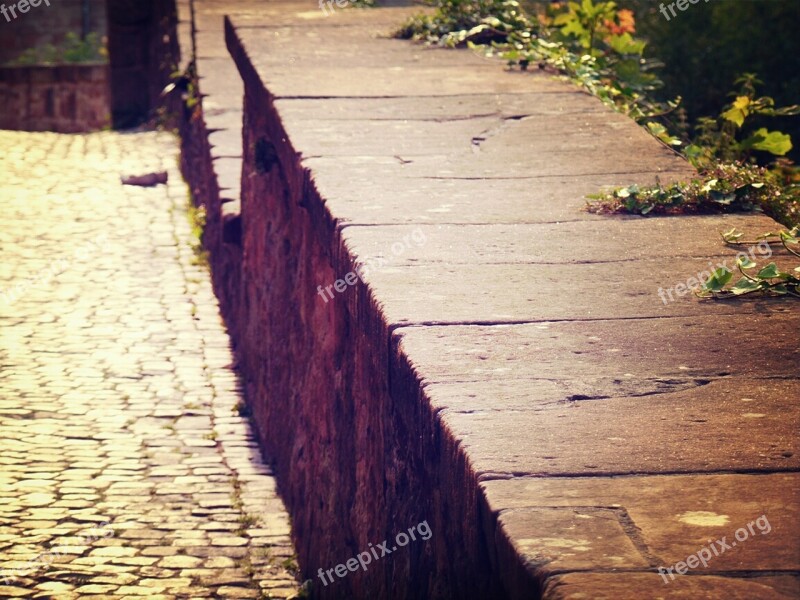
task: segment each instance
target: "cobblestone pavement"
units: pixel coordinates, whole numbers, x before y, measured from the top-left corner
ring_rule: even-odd
[[[262,461],[246,418],[240,417],[241,400],[231,354],[207,271],[194,254],[192,229],[186,216],[187,190],[177,170],[177,142],[170,134],[109,132],[80,136],[0,131],[0,429],[0,598],[289,598],[297,593],[288,517],[268,466]],[[170,183],[151,188],[121,186],[120,172],[137,174],[160,168],[170,171]]]

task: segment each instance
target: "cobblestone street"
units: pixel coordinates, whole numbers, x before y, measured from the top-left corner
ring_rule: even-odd
[[[167,133],[99,133],[82,136],[1,131],[0,144],[0,444],[0,598],[289,598],[297,594],[288,518],[269,467],[262,459],[243,408],[229,343],[205,267],[195,254],[196,239],[187,216],[188,192],[177,168],[178,140]],[[169,171],[169,184],[146,188],[121,185],[120,174],[140,174],[158,170]]]

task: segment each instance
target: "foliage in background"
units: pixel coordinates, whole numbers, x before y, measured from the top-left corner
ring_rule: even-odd
[[[190,244],[194,255],[191,263],[196,266],[204,266],[209,268],[210,262],[209,254],[204,245],[203,241],[206,225],[206,208],[200,204],[199,207],[190,191],[188,198],[187,207],[187,215],[191,228],[191,239]]]
[[[533,19],[513,0],[439,0],[435,14],[414,17],[397,33],[401,37],[420,40],[445,46],[491,44],[483,49],[489,54],[497,54],[505,58],[508,64],[526,70],[533,66],[565,74],[602,100],[646,126],[666,143],[674,142],[662,125],[649,120],[671,112],[677,105],[677,101],[660,102],[654,101],[651,92],[663,85],[653,71],[661,64],[644,58],[645,41],[634,37],[635,23],[631,10],[617,10],[615,3],[584,0],[563,6],[549,5]]]
[[[686,129],[680,134],[689,138],[696,136],[694,125],[703,116],[718,114],[720,107],[727,103],[732,82],[743,72],[758,73],[764,84],[759,86],[762,93],[775,99],[776,106],[798,104],[800,88],[800,36],[796,33],[800,18],[800,3],[796,0],[728,1],[697,2],[667,21],[659,11],[660,0],[617,0],[618,6],[632,10],[636,18],[637,33],[649,41],[644,55],[658,57],[664,64],[658,73],[665,85],[654,93],[662,101],[678,95],[682,98],[681,106],[669,128],[674,130],[683,125]],[[791,135],[793,139],[800,140],[800,119],[780,117],[769,119],[770,125]],[[800,144],[787,155],[796,162],[800,162]],[[756,117],[753,124],[757,128],[766,124]]]
[[[637,25],[633,10],[618,7],[617,2],[588,0],[544,5],[533,19],[512,0],[438,0],[436,12],[413,18],[398,35],[448,46],[487,44],[483,50],[503,56],[509,65],[527,69],[533,66],[566,74],[600,99],[635,119],[666,145],[676,148],[683,147],[685,156],[701,171],[698,181],[666,187],[640,188],[633,186],[606,195],[593,210],[604,212],[616,210],[646,214],[732,210],[763,210],[790,227],[800,214],[799,170],[788,160],[773,162],[769,170],[762,167],[793,149],[789,134],[762,126],[763,118],[784,118],[800,113],[798,106],[776,108],[774,99],[756,94],[757,77],[747,74],[735,81],[742,88],[718,118],[699,118],[696,124],[686,123],[686,112],[681,107],[681,98],[658,100],[663,83],[652,71],[664,65],[645,56],[646,42],[634,36]],[[690,141],[688,133],[697,133]]]
[[[26,50],[8,64],[16,66],[31,65],[69,64],[80,63],[107,62],[108,54],[104,39],[94,32],[87,35],[85,39],[81,39],[75,32],[69,32],[58,46],[50,44]]]
[[[782,119],[800,114],[800,107],[794,105],[777,108],[773,97],[757,95],[756,86],[764,84],[750,73],[735,78],[740,89],[716,119],[695,114],[691,122],[679,96],[672,99],[661,91],[664,82],[652,72],[665,65],[645,55],[646,41],[635,37],[637,23],[634,10],[619,7],[614,1],[584,0],[540,6],[534,19],[513,0],[438,0],[434,14],[414,17],[398,32],[398,36],[446,46],[479,46],[488,54],[497,54],[505,58],[509,66],[528,69],[532,66],[565,74],[611,106],[635,119],[665,144],[681,150],[700,172],[698,178],[687,183],[641,187],[634,185],[595,197],[600,201],[588,207],[593,212],[626,212],[645,215],[752,210],[763,211],[789,227],[800,222],[800,170],[786,156],[793,148],[790,134],[764,126],[764,119]],[[725,288],[733,274],[718,272],[706,283],[706,294],[715,297],[757,292],[798,295],[797,275],[780,272],[773,263],[753,274],[746,272],[757,267],[749,262],[738,266],[744,277],[730,289]],[[620,0],[642,15],[657,9],[641,0]],[[797,227],[779,237],[788,251],[797,256],[787,244],[797,244]],[[713,15],[735,3],[716,3]],[[673,25],[695,10],[694,6],[671,21]],[[674,70],[683,68],[683,61],[672,56]],[[673,44],[682,44],[684,39],[673,32]],[[745,52],[737,68],[749,63]],[[783,37],[794,37],[794,31],[786,30]]]
[[[774,99],[765,96],[757,97],[755,85],[763,83],[752,74],[745,74],[735,82],[742,87],[733,100],[717,118],[700,117],[696,126],[697,135],[692,143],[685,150],[686,155],[694,165],[702,168],[713,164],[717,161],[737,161],[751,162],[756,158],[755,153],[760,151],[775,156],[785,156],[792,148],[791,136],[780,131],[770,131],[765,127],[748,127],[757,117],[767,117],[794,116],[800,114],[800,106],[795,105],[776,109]]]
[[[533,63],[541,69],[553,67],[571,77],[600,99],[643,124],[659,135],[666,133],[651,119],[672,112],[678,101],[655,102],[651,93],[663,85],[653,71],[659,64],[643,57],[646,42],[631,35],[635,32],[635,24],[630,11],[617,11],[614,2],[595,3],[590,0],[585,0],[581,3],[571,2],[566,12],[557,12],[552,7],[539,19],[543,26],[538,36],[512,36],[507,45],[496,48],[512,67],[516,65],[525,70]]]
[[[736,81],[742,86],[735,98],[722,112],[718,118],[702,118],[697,126],[698,136],[684,149],[684,154],[700,172],[700,177],[688,183],[679,183],[668,186],[641,187],[631,186],[595,196],[600,201],[589,206],[591,212],[613,212],[620,211],[643,215],[650,214],[703,213],[724,211],[763,211],[787,226],[800,222],[800,170],[788,160],[774,158],[785,156],[792,148],[791,136],[782,132],[748,126],[754,117],[790,116],[800,114],[800,106],[776,108],[772,98],[757,96],[755,86],[758,81],[754,76],[748,74]],[[769,168],[758,166],[756,159],[760,156],[771,157],[774,161]]]
[[[774,117],[800,114],[800,106],[776,108],[773,99],[765,96],[757,97],[755,84],[760,82],[752,75],[747,74],[736,81],[742,86],[735,98],[716,119],[703,117],[697,125],[698,135],[684,150],[684,154],[700,172],[700,177],[688,183],[649,187],[630,186],[594,197],[600,201],[589,206],[591,212],[610,212],[621,211],[644,215],[648,214],[703,213],[725,211],[746,211],[761,210],[787,226],[800,222],[800,172],[790,161],[777,159],[769,169],[756,164],[757,155],[781,157],[792,149],[792,138],[783,132],[749,126],[754,117]]]

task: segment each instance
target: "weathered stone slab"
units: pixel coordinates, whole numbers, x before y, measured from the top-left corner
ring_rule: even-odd
[[[591,508],[547,508],[537,509],[508,509],[498,516],[498,533],[511,539],[517,553],[529,564],[546,566],[547,571],[554,573],[595,569],[643,569],[649,566],[648,561],[635,546],[616,517],[613,509]]]
[[[392,28],[378,21],[370,27],[371,14],[364,13],[355,27],[318,28],[280,26],[263,29],[241,28],[237,33],[250,58],[252,66],[273,97],[309,98],[314,97],[346,97],[445,96],[474,93],[475,89],[487,89],[487,81],[491,81],[491,93],[562,92],[575,89],[571,84],[558,81],[549,75],[517,73],[498,78],[498,64],[469,53],[457,53],[411,45],[405,41],[388,38]]]
[[[800,465],[797,431],[800,431],[800,409],[795,401],[800,395],[800,380],[747,380],[738,378],[717,380],[679,379],[658,382],[663,386],[657,392],[642,388],[640,396],[603,398],[612,389],[597,389],[592,397],[569,393],[571,381],[564,382],[565,393],[541,398],[538,382],[519,382],[516,391],[499,396],[478,396],[459,403],[457,409],[439,410],[437,414],[443,429],[466,449],[477,475],[496,473],[550,475],[574,475],[675,472],[762,471],[797,469]],[[745,432],[750,442],[744,447],[740,440]],[[437,386],[427,386],[426,391],[435,395]],[[527,387],[527,407],[522,397]],[[472,386],[464,385],[467,394]]]
[[[562,320],[628,319],[696,315],[726,315],[758,312],[760,305],[758,300],[745,300],[735,305],[725,301],[702,301],[689,291],[687,285],[699,286],[699,279],[707,277],[716,264],[708,259],[684,258],[679,261],[668,259],[619,263],[543,264],[520,264],[512,270],[483,265],[393,267],[389,264],[368,268],[364,277],[372,290],[382,298],[385,318],[392,324],[499,323]],[[770,310],[790,316],[795,301],[790,298],[769,301]],[[407,292],[411,285],[425,299],[424,304]],[[319,281],[323,287],[334,281]],[[728,260],[729,267],[734,267],[734,260]]]
[[[241,175],[242,163],[241,159],[222,157],[214,159],[213,166],[220,189],[220,193],[223,199],[234,199],[239,197],[240,191],[240,187],[239,183]]]
[[[648,172],[657,163],[662,170],[689,171],[686,162],[665,147],[652,149],[652,137],[641,128],[631,129],[627,117],[617,114],[611,115],[590,111],[580,117],[569,119],[574,124],[565,131],[562,122],[550,115],[533,115],[517,118],[485,117],[440,121],[403,120],[401,113],[395,121],[309,120],[305,118],[283,120],[289,139],[307,156],[348,157],[398,157],[408,175],[420,177],[517,177],[537,173],[585,175],[621,172]],[[591,104],[594,99],[582,94],[576,94],[582,103]],[[421,98],[418,102],[436,104],[437,99]],[[325,109],[321,102],[319,109],[322,116]]]
[[[220,129],[222,130],[212,131],[209,135],[209,140],[214,157],[240,157],[242,153],[241,138],[241,131],[238,129]],[[240,189],[240,175],[238,175],[234,187]]]
[[[686,179],[685,172],[661,172],[656,170],[590,175],[557,175],[535,176],[521,172],[512,177],[461,177],[450,175],[431,175],[415,167],[415,163],[404,164],[402,157],[341,157],[337,158],[306,158],[302,164],[311,170],[313,184],[324,199],[326,209],[341,223],[378,224],[407,223],[548,223],[563,221],[592,220],[600,221],[608,218],[584,212],[588,194],[596,194],[602,187],[612,188],[637,183],[644,185]],[[715,238],[717,232],[709,232]]]
[[[652,574],[571,573],[566,575],[561,575],[548,580],[545,590],[545,597],[549,600],[582,600],[589,598],[596,600],[640,600],[651,596],[666,600],[693,600],[699,598],[724,598],[732,600],[787,600],[797,598],[800,591],[800,583],[796,577],[788,576],[733,578],[717,576],[683,577],[665,586],[660,576]]]
[[[774,224],[770,219],[748,215],[712,215],[686,220],[682,217],[651,219],[633,217],[541,224],[419,224],[368,226],[347,226],[342,229],[342,239],[349,252],[365,263],[375,262],[382,258],[395,267],[440,264],[453,265],[486,264],[498,265],[537,264],[625,263],[637,260],[650,260],[668,257],[707,257],[717,263],[727,262],[732,268],[739,248],[725,245],[720,237],[710,237],[707,231],[715,229],[721,233],[735,227],[752,232],[769,230]],[[772,244],[752,248],[754,257],[760,261],[771,260],[771,256],[786,256],[781,246]],[[626,251],[622,256],[614,243],[621,240],[626,242]],[[748,254],[752,247],[743,247]]]
[[[509,119],[542,114],[563,116],[576,115],[582,116],[595,112],[606,114],[606,108],[575,86],[561,91],[547,92],[546,103],[539,93],[492,94],[475,91],[463,95],[444,98],[424,98],[412,96],[402,96],[390,99],[376,98],[277,99],[275,105],[287,122],[344,120],[361,122],[406,120],[444,122],[482,117],[499,117]]]
[[[481,484],[490,519],[499,518],[507,535],[499,546],[508,548],[532,537],[561,536],[563,548],[579,546],[592,532],[591,523],[579,519],[573,528],[540,526],[544,518],[557,508],[564,511],[570,508],[577,514],[607,511],[648,563],[639,575],[609,573],[603,561],[604,552],[613,552],[619,545],[610,539],[595,541],[600,559],[592,564],[562,569],[556,564],[533,560],[528,565],[537,578],[546,579],[547,598],[580,598],[580,593],[593,595],[606,585],[622,598],[651,597],[654,593],[677,598],[688,597],[688,593],[709,593],[713,589],[729,590],[738,598],[751,591],[755,597],[796,597],[798,579],[792,576],[771,578],[770,573],[795,572],[800,564],[800,548],[792,538],[800,522],[797,507],[799,483],[797,473],[760,474],[636,476],[608,478],[526,478],[486,481]],[[706,560],[688,569],[690,576],[671,576],[667,569],[693,555],[702,556]],[[737,573],[768,587],[746,586],[742,580],[714,580],[701,573]],[[552,577],[558,573],[573,570],[586,571],[590,573]],[[518,588],[510,597],[526,597]],[[759,569],[764,575],[752,577]],[[514,520],[513,528],[505,524]]]
[[[719,319],[712,316],[696,316],[681,318],[551,322],[498,326],[407,327],[394,331],[399,354],[409,360],[424,383],[478,381],[497,383],[514,379],[537,380],[624,380],[628,378],[711,378],[731,375],[757,377],[797,378],[800,350],[795,333],[800,315],[789,305],[783,306],[770,302],[754,302],[755,314],[738,314],[728,327],[718,326]],[[747,347],[746,352],[731,340],[754,338],[769,337],[770,345]],[[624,389],[631,389],[628,385],[619,384]]]

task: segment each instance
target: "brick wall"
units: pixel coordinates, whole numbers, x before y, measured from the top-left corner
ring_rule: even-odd
[[[75,133],[100,129],[110,124],[110,101],[108,64],[83,64],[77,65],[0,67],[0,129],[36,131],[54,131],[64,133]]]
[[[477,600],[505,598],[491,560],[482,525],[476,477],[458,440],[443,433],[410,360],[391,339],[380,305],[367,287],[358,283],[336,302],[323,304],[311,290],[357,268],[338,228],[287,134],[271,98],[229,28],[229,46],[245,82],[240,214],[232,221],[223,204],[202,114],[186,111],[182,129],[184,172],[198,201],[206,208],[207,225],[202,239],[210,254],[214,285],[237,352],[237,360],[261,444],[275,461],[283,498],[291,514],[295,546],[306,576],[314,577],[313,598],[323,600],[345,598],[423,598]],[[325,587],[316,578],[317,568],[328,568],[382,540],[424,519],[437,534],[425,544],[410,544],[404,551]]]

